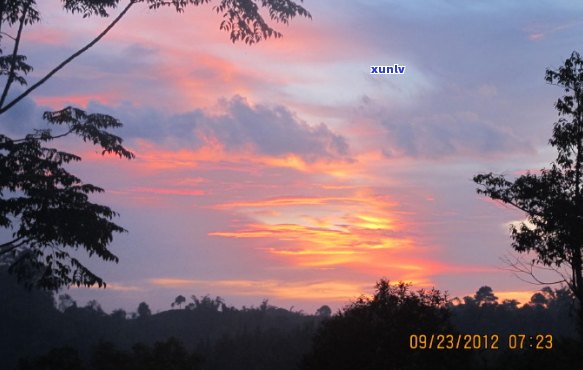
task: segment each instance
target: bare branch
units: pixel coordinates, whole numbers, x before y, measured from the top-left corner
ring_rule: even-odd
[[[30,4],[26,4],[22,11],[22,15],[19,21],[19,26],[13,49],[12,55],[12,59],[9,72],[7,81],[4,87],[0,101],[0,107],[2,107],[5,101],[6,97],[11,85],[14,80],[17,61],[17,56],[23,29],[25,22],[26,14],[28,11]]]
[[[95,38],[93,40],[66,59],[42,78],[5,106],[0,109],[0,114],[2,114],[8,110],[33,91],[43,84],[56,73],[76,58],[89,49],[103,38],[123,17],[128,12],[132,5],[138,1],[136,0],[131,0],[128,4],[116,18]]]
[[[2,31],[3,32],[0,32],[1,35],[4,35],[15,41],[16,41],[16,38],[13,36],[7,33]]]
[[[528,262],[519,256],[514,254],[510,254],[507,256],[499,258],[509,267],[503,269],[511,272],[521,281],[534,285],[551,285],[565,283],[571,287],[571,281],[558,269],[549,267],[541,266],[532,261]],[[560,280],[552,281],[545,281],[537,276],[537,271],[543,271],[554,272],[562,278]],[[526,274],[527,278],[523,278]]]

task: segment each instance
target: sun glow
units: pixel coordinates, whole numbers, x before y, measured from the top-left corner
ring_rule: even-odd
[[[380,217],[371,216],[367,215],[357,215],[354,217],[363,222],[357,222],[356,225],[363,228],[372,229],[385,229],[390,230],[392,227],[390,220]]]
[[[293,282],[274,280],[219,280],[185,279],[169,278],[167,277],[150,279],[150,283],[155,286],[170,288],[184,288],[202,291],[212,290],[215,291],[222,291],[227,295],[250,296],[266,296],[280,299],[305,300],[322,300],[342,302],[343,303],[350,299],[357,297],[364,291],[369,290],[370,286],[342,280],[336,281],[313,281]]]
[[[267,253],[286,260],[291,265],[302,267],[329,267],[348,266],[362,268],[367,265],[373,265],[384,259],[390,259],[390,256],[413,248],[413,242],[406,234],[398,220],[394,202],[385,202],[364,189],[349,189],[343,189],[347,194],[343,196],[283,197],[217,204],[215,208],[229,210],[240,214],[251,215],[259,222],[249,223],[236,230],[210,232],[211,236],[234,238],[259,238],[272,240],[273,247],[263,249]],[[276,213],[257,216],[256,210],[266,208]]]

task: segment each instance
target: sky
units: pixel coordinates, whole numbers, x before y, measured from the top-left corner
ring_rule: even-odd
[[[557,115],[553,104],[563,91],[543,81],[546,68],[557,69],[580,45],[583,28],[583,4],[575,1],[444,0],[400,1],[342,0],[303,2],[313,19],[296,18],[288,25],[272,24],[285,36],[253,45],[233,44],[219,26],[221,19],[209,5],[188,8],[181,15],[170,9],[150,10],[138,3],[106,37],[3,116],[3,130],[17,136],[43,126],[42,112],[70,105],[116,117],[125,125],[116,132],[137,156],[133,161],[104,156],[92,145],[75,141],[59,143],[84,157],[71,169],[85,181],[106,188],[106,193],[93,198],[120,212],[115,221],[129,232],[117,235],[110,248],[120,259],[118,265],[85,258],[89,266],[108,282],[107,289],[72,289],[65,291],[82,303],[96,298],[107,311],[120,307],[133,312],[141,300],[149,303],[153,311],[167,310],[177,294],[222,296],[232,306],[258,306],[264,298],[276,306],[312,313],[324,303],[336,310],[363,294],[370,294],[379,278],[412,283],[415,288],[436,288],[461,298],[488,284],[499,298],[515,298],[524,304],[539,287],[515,277],[504,260],[512,256],[508,226],[525,218],[524,214],[476,194],[475,174],[493,172],[513,176],[548,166],[555,156],[547,142]],[[42,21],[25,30],[21,49],[35,69],[28,77],[33,82],[100,32],[110,19],[84,19],[64,12],[57,1],[39,3]],[[370,65],[406,65],[403,75],[370,75]]]

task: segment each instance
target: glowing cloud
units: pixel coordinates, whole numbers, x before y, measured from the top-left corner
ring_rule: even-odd
[[[321,281],[301,282],[294,282],[275,280],[189,280],[173,278],[155,278],[150,280],[150,283],[156,286],[168,288],[183,288],[194,289],[199,291],[214,290],[220,290],[232,295],[243,296],[267,296],[280,299],[305,300],[322,300],[344,302],[361,294],[364,290],[368,290],[369,286],[347,281],[343,281],[325,282]]]

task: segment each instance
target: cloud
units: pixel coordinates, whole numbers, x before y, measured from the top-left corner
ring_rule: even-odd
[[[206,146],[222,146],[226,152],[244,152],[249,151],[263,156],[284,157],[292,154],[308,164],[320,161],[351,161],[348,140],[343,136],[336,133],[325,124],[311,125],[297,117],[295,113],[283,106],[250,105],[245,98],[237,95],[229,99],[220,99],[218,106],[219,113],[214,113],[209,110],[198,109],[185,113],[168,115],[153,109],[137,109],[128,104],[113,108],[94,102],[90,106],[91,111],[105,112],[119,118],[125,125],[121,135],[126,138],[145,139],[177,149],[187,149],[196,150]]]
[[[180,118],[184,125],[191,125],[194,133],[198,138],[207,141],[217,140],[228,148],[241,149],[251,144],[258,153],[268,155],[279,156],[295,153],[308,162],[313,162],[319,159],[331,159],[344,158],[348,156],[348,144],[345,138],[331,131],[329,127],[322,123],[315,126],[310,126],[305,122],[298,119],[294,113],[282,106],[269,107],[261,105],[250,106],[244,98],[236,96],[229,100],[222,100],[220,104],[225,106],[225,113],[217,116],[211,116],[198,112],[184,115]]]
[[[354,110],[355,133],[371,130],[376,133],[373,138],[386,157],[395,158],[402,157],[435,159],[466,156],[477,157],[503,155],[511,153],[532,153],[534,149],[529,132],[525,134],[520,125],[509,125],[509,121],[515,121],[519,113],[505,114],[508,109],[503,104],[504,97],[499,97],[496,86],[489,84],[472,87],[462,87],[453,84],[435,88],[420,95],[416,104],[403,105],[396,107],[388,105],[381,98],[365,96],[361,98],[359,106]],[[499,111],[486,110],[479,105],[487,103],[491,105],[500,105]]]
[[[412,118],[393,120],[386,117],[381,123],[386,130],[388,142],[383,152],[388,156],[404,156],[428,158],[436,158],[464,154],[472,154],[477,155],[495,153],[507,153],[526,147],[527,143],[522,139],[500,127],[487,122],[471,112],[455,112],[448,114],[421,114]]]
[[[46,128],[44,123],[42,121],[42,115],[44,111],[49,109],[44,109],[36,104],[33,100],[27,97],[22,100],[2,115],[2,128],[8,131],[9,136],[14,134],[15,138],[20,138],[30,133],[33,129]],[[11,94],[6,101],[9,102],[16,96]]]
[[[368,270],[379,261],[395,261],[396,255],[410,252],[415,249],[414,243],[398,218],[398,210],[394,209],[395,205],[385,201],[385,197],[380,197],[360,189],[356,194],[349,195],[353,190],[347,190],[345,196],[303,197],[282,197],[244,202],[230,202],[217,205],[219,209],[236,209],[238,214],[247,215],[255,220],[226,231],[209,232],[210,236],[239,239],[270,240],[269,246],[264,248],[265,252],[279,259],[287,260],[286,265],[308,268],[335,268],[342,266],[349,268],[352,272]],[[276,214],[256,214],[256,210],[268,208]],[[400,267],[392,266],[391,271],[400,271]]]
[[[367,284],[350,281],[299,281],[293,282],[277,280],[207,280],[172,278],[173,277],[163,277],[150,279],[150,284],[161,287],[168,288],[186,288],[202,290],[206,289],[208,290],[225,292],[230,295],[241,296],[267,296],[272,298],[285,299],[319,300],[346,301],[347,299],[354,298],[361,294],[364,289],[368,288]]]

